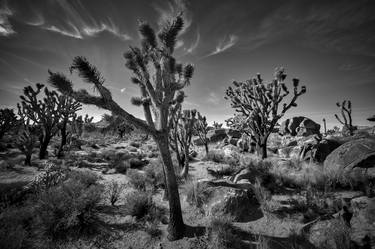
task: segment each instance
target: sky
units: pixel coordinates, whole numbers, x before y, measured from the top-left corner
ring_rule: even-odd
[[[299,78],[302,85],[307,86],[307,93],[298,99],[296,108],[290,110],[284,118],[303,115],[320,124],[325,117],[328,127],[339,125],[334,116],[339,111],[335,103],[349,98],[353,103],[353,124],[358,125],[372,125],[366,119],[375,113],[375,1],[317,0],[312,1],[298,0],[235,0],[136,0],[0,0],[0,108],[15,107],[23,88],[38,82],[47,84],[48,70],[66,73],[73,81],[77,88],[91,88],[74,75],[70,75],[68,68],[75,56],[84,56],[100,70],[106,80],[104,84],[110,89],[115,100],[125,109],[137,116],[143,118],[142,108],[130,105],[130,97],[139,95],[139,88],[130,82],[131,73],[124,65],[123,53],[133,46],[140,45],[137,25],[139,20],[147,20],[156,30],[170,18],[183,10],[186,25],[178,39],[175,56],[179,61],[195,64],[195,74],[185,92],[187,97],[183,105],[184,109],[196,109],[206,116],[210,125],[214,121],[222,122],[234,114],[229,102],[223,98],[226,89],[234,81],[244,81],[260,73],[265,80],[272,80],[275,67],[285,67],[291,88],[291,78]],[[82,112],[91,114],[98,121],[104,111],[92,106],[85,106]]]

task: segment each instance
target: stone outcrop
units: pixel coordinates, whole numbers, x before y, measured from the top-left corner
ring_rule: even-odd
[[[316,134],[320,134],[320,125],[308,118],[301,116],[297,116],[299,117],[294,117],[286,120],[282,123],[278,132],[282,135],[303,136],[308,136]]]

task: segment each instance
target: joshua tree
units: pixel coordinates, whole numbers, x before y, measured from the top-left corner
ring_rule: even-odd
[[[219,122],[214,121],[213,125],[214,129],[218,129],[222,128],[223,123],[222,125],[222,123],[217,123]]]
[[[169,148],[169,132],[176,112],[184,99],[185,95],[182,89],[189,84],[193,74],[193,66],[189,64],[184,66],[176,61],[172,55],[176,44],[176,39],[183,26],[183,20],[181,14],[164,26],[156,36],[154,30],[145,22],[140,22],[139,27],[142,43],[142,48],[130,47],[129,51],[124,54],[126,65],[133,73],[132,82],[140,87],[141,97],[132,97],[132,104],[142,107],[145,115],[145,121],[132,115],[118,105],[113,99],[111,93],[104,85],[105,81],[98,70],[83,57],[75,57],[69,71],[76,72],[88,83],[93,84],[99,96],[90,95],[86,90],[74,91],[71,82],[63,74],[50,72],[49,82],[63,93],[68,95],[85,104],[92,104],[109,111],[121,117],[127,122],[135,127],[152,136],[158,146],[163,163],[163,168],[165,175],[170,210],[169,235],[169,239],[174,240],[182,237],[185,229],[182,217],[180,201],[177,182]]]
[[[123,138],[124,134],[129,131],[132,131],[132,127],[126,123],[126,121],[121,117],[116,115],[112,115],[104,114],[103,116],[103,120],[105,120],[108,124],[108,126],[106,127],[104,132],[114,132],[118,133],[119,137],[122,138]]]
[[[195,131],[198,135],[200,139],[200,141],[204,144],[205,148],[206,155],[208,155],[209,149],[208,145],[209,141],[209,139],[207,136],[208,130],[209,132],[208,124],[206,120],[206,117],[202,115],[198,112],[197,114],[197,118],[195,127]]]
[[[286,74],[283,68],[276,69],[275,78],[271,83],[264,82],[259,73],[255,78],[242,82],[233,81],[234,88],[230,87],[226,90],[226,96],[225,98],[231,101],[231,106],[239,113],[243,116],[243,120],[250,131],[252,139],[257,143],[258,152],[263,158],[267,158],[267,141],[269,136],[274,129],[279,119],[292,107],[297,106],[296,102],[297,98],[306,92],[306,87],[302,86],[300,90],[298,89],[299,81],[298,79],[293,79],[293,85],[294,89],[292,99],[287,103],[283,103],[281,112],[279,112],[279,107],[281,103],[289,94],[288,88],[284,82],[286,77]]]
[[[22,99],[21,104],[17,104],[20,116],[23,116],[38,125],[42,128],[42,132],[39,137],[40,142],[39,159],[45,159],[47,155],[47,150],[49,142],[58,130],[58,126],[60,118],[61,105],[59,102],[59,97],[56,91],[49,91],[47,87],[42,84],[36,83],[36,91],[30,86],[24,87],[24,95],[19,97]],[[42,100],[38,100],[38,95],[43,88],[45,96]]]
[[[28,166],[31,166],[31,160],[33,151],[38,139],[39,133],[39,127],[30,125],[30,124],[29,120],[26,120],[22,126],[24,126],[23,127],[20,133],[17,138],[16,143],[17,147],[19,148],[21,152],[25,154],[25,159],[24,164]]]
[[[196,121],[196,110],[182,110],[184,111],[179,110],[174,118],[173,127],[171,130],[171,134],[170,138],[171,142],[171,147],[176,153],[177,159],[181,167],[183,168],[181,174],[182,177],[187,178],[188,174],[189,164],[189,158],[190,146],[192,142],[192,137],[194,132],[194,128]]]
[[[81,109],[82,105],[74,99],[68,96],[64,95],[60,95],[58,98],[58,101],[60,105],[60,111],[59,109],[60,117],[60,122],[58,125],[61,135],[61,141],[57,155],[58,158],[61,158],[63,155],[64,146],[66,145],[67,141],[67,137],[68,133],[67,128],[68,122],[69,122],[76,116],[76,112]]]
[[[336,113],[335,116],[335,117],[344,127],[343,131],[344,135],[348,135],[352,136],[353,135],[355,130],[356,130],[356,127],[352,125],[352,108],[351,101],[349,101],[344,100],[341,104],[338,102],[336,103],[337,107],[339,107],[341,111],[342,120]]]
[[[81,137],[85,126],[90,125],[91,125],[94,117],[89,117],[89,116],[87,113],[84,118],[81,115],[79,116],[78,117],[76,113],[73,117],[72,123],[72,127],[73,133],[75,133],[80,137]]]
[[[0,139],[2,139],[5,133],[13,129],[18,123],[18,121],[13,109],[6,108],[4,109],[0,109]]]

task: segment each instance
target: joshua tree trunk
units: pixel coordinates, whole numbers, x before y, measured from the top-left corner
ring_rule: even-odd
[[[170,216],[168,228],[169,236],[168,234],[168,239],[173,240],[179,239],[183,236],[185,227],[184,227],[179,196],[178,185],[177,183],[171,156],[169,149],[169,143],[168,134],[162,134],[159,138],[155,138],[155,141],[158,145],[163,163],[166,177],[166,187],[168,194],[168,198],[170,210]]]
[[[207,156],[209,152],[208,143],[205,143],[205,148],[206,156]]]
[[[184,177],[186,179],[188,175],[189,167],[189,150],[188,148],[184,148],[184,164],[183,168],[181,172],[181,177]]]
[[[43,139],[40,140],[41,145],[40,143],[39,159],[46,159],[47,155],[47,151],[49,142],[50,142],[51,138],[50,136],[43,136]]]
[[[61,141],[58,152],[57,156],[58,158],[62,158],[63,156],[64,146],[66,145],[67,141],[67,135],[66,128],[67,124],[65,121],[62,125],[61,130]]]
[[[26,166],[31,166],[31,161],[32,153],[26,153],[26,157],[24,163]]]

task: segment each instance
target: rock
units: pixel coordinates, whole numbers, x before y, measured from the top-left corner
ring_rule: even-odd
[[[315,134],[320,134],[320,125],[316,123],[310,119],[302,116],[297,116],[299,117],[294,117],[283,121],[280,127],[279,132],[281,135],[287,135],[289,134],[293,136],[309,136]]]
[[[97,144],[93,144],[92,143],[91,148],[96,149],[100,149],[100,146]]]
[[[366,235],[370,239],[372,248],[375,248],[375,197],[371,198],[365,196],[355,198],[351,200],[351,208],[353,211],[353,216],[350,222],[351,228],[351,233],[350,237],[355,243],[361,246],[364,246],[366,238]]]
[[[142,167],[148,164],[149,162],[148,160],[142,159],[143,160],[136,158],[133,158],[129,159],[130,168],[137,168],[137,169]]]
[[[214,165],[206,168],[206,169],[209,174],[213,176],[218,177],[222,176],[227,175],[227,176],[232,174],[233,172],[233,167],[227,164],[216,164]]]
[[[328,248],[333,249],[346,248],[350,248],[350,242],[349,233],[350,229],[342,220],[338,219],[333,219],[329,220],[319,221],[312,225],[310,229],[309,237],[309,241],[317,248]]]
[[[213,143],[221,141],[227,137],[226,130],[224,129],[216,129],[208,131],[207,136],[208,140],[209,138],[210,143]]]
[[[254,172],[250,171],[248,168],[244,168],[246,169],[243,169],[234,176],[233,181],[235,183],[239,182],[240,181],[245,179],[246,180],[251,181],[249,182],[254,182],[255,178],[254,176]]]
[[[126,215],[122,220],[123,223],[136,223],[136,217],[130,215]]]
[[[238,189],[227,187],[219,186],[221,187],[214,187],[210,195],[210,197],[206,206],[207,208],[206,210],[208,215],[217,216],[229,215],[236,221],[244,221],[242,222],[258,219],[263,216],[261,211],[260,206],[256,199],[250,191],[246,190]]]
[[[363,168],[375,167],[375,140],[368,138],[362,138],[347,142],[337,148],[328,155],[324,162],[324,169],[328,174],[332,176],[344,174],[350,174],[356,167]]]
[[[302,159],[306,161],[311,160],[316,162],[323,163],[329,154],[341,145],[341,143],[335,140],[325,139],[324,139],[320,141],[315,141],[309,142],[304,144],[302,150],[301,159]]]
[[[317,134],[320,134],[320,124],[318,124],[311,120],[312,119],[305,118],[300,124],[296,131],[298,136],[304,136],[304,137]]]

